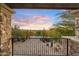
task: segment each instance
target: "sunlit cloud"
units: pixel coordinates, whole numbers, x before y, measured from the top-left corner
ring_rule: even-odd
[[[46,29],[47,30],[51,28],[52,26],[52,22],[50,21],[50,17],[45,15],[29,15],[30,17],[29,19],[26,15],[23,19],[23,17],[17,18],[19,17],[14,17],[12,22],[14,26],[14,24],[15,24],[19,26],[21,30],[22,29],[28,29],[37,30],[41,30]]]
[[[42,15],[33,15],[33,18],[36,20],[48,20],[50,18],[48,16]]]

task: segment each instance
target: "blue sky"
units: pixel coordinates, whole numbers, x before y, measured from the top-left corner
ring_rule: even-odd
[[[58,15],[56,14],[59,14],[63,12],[65,10],[62,10],[58,9],[60,10],[56,9],[15,9],[15,13],[14,16],[21,17],[25,16],[26,15],[31,15],[36,14],[45,15],[51,17],[50,21],[51,20],[53,23],[57,23],[61,20],[58,16],[57,18]]]
[[[27,21],[29,25],[30,22],[29,18],[30,20],[31,18],[31,21],[35,22],[35,23],[42,22],[44,23],[48,23],[49,22],[53,24],[55,24],[61,21],[60,16],[59,18],[57,14],[59,14],[65,11],[63,10],[59,10],[61,9],[57,10],[59,9],[15,9],[15,13],[13,15],[13,20],[14,18],[16,22],[18,20],[19,22],[19,20],[23,22],[27,22],[24,20],[27,20],[28,18],[29,21]],[[40,19],[39,20],[38,22],[35,21],[37,20]],[[22,20],[20,20],[21,18]],[[33,19],[37,19],[35,20]],[[22,21],[23,19],[24,21]],[[43,20],[45,21],[42,21]]]

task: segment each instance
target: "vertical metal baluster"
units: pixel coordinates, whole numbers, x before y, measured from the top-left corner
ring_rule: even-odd
[[[67,57],[68,55],[68,38],[67,40]]]

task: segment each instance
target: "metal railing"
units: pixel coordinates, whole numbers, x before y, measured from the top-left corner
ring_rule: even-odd
[[[68,39],[62,38],[61,39],[55,38],[31,38],[27,39],[23,38],[20,38],[21,40],[26,39],[23,41],[16,41],[18,42],[13,41],[13,45],[12,43],[13,47],[12,50],[13,48],[12,52],[13,50],[13,55],[18,55],[31,56],[54,56],[52,55],[59,56],[68,56]],[[14,37],[13,39],[15,39]],[[18,39],[19,39],[19,38],[18,37]]]

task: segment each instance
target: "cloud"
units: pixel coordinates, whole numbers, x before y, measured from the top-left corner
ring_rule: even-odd
[[[17,25],[20,26],[26,26],[31,24],[33,22],[31,20],[26,17],[27,18],[19,17],[19,19],[16,15],[16,17],[12,18],[12,23]]]
[[[48,20],[50,18],[48,16],[44,15],[33,15],[33,18],[36,20]]]
[[[49,17],[45,15],[28,15],[31,17],[28,18],[27,16],[23,17],[17,17],[17,16],[11,19],[14,19],[12,21],[13,25],[16,24],[17,25],[22,29],[30,29],[37,30],[41,30],[45,28],[45,29],[49,29],[52,25],[52,22],[50,21],[50,17]]]
[[[30,24],[32,25],[25,27],[27,26],[23,26],[19,28],[22,29],[28,29],[31,30],[29,29],[36,30],[44,30],[42,29],[49,30],[51,28],[52,24]]]

